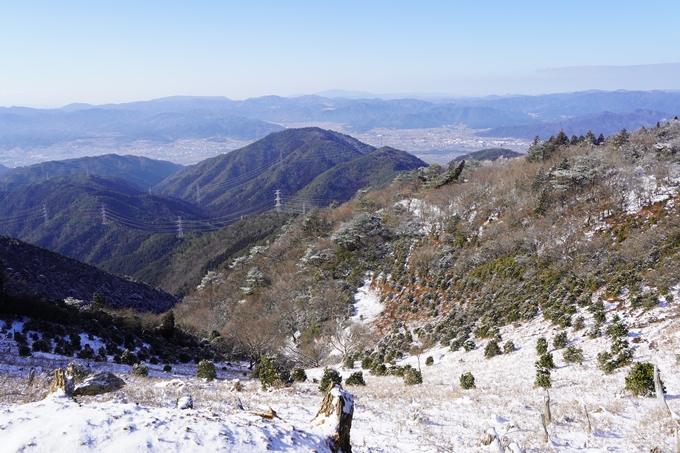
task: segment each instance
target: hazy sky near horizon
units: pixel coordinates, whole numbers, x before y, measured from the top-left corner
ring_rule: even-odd
[[[74,102],[117,103],[176,95],[226,96],[235,100],[272,94],[286,96],[336,89],[377,93],[435,93],[468,96],[496,94],[535,94],[596,89],[680,89],[680,2],[663,0],[646,3],[602,0],[558,2],[532,1],[342,1],[162,1],[3,1],[0,17],[0,106],[21,105],[52,108]]]

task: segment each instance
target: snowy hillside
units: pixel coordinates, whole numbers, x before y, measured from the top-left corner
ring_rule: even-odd
[[[365,375],[366,387],[345,387],[356,396],[351,436],[354,452],[461,452],[498,451],[497,447],[482,445],[483,433],[491,428],[527,452],[575,452],[675,450],[675,422],[663,416],[654,398],[635,398],[624,391],[627,367],[608,375],[599,370],[596,355],[610,346],[606,337],[591,339],[586,333],[593,323],[592,315],[584,310],[585,329],[575,332],[569,328],[569,344],[583,348],[585,359],[582,365],[564,363],[561,350],[552,351],[557,367],[552,372],[550,441],[545,443],[539,418],[543,411],[544,390],[534,388],[537,339],[542,336],[551,341],[557,330],[542,319],[502,328],[503,341],[513,341],[517,351],[486,359],[483,344],[469,352],[435,348],[415,357],[407,357],[397,363],[422,367],[424,384],[406,387],[400,377]],[[161,377],[160,367],[152,367],[151,378],[131,377],[129,366],[94,363],[97,367],[114,367],[128,382],[122,391],[97,397],[77,397],[77,403],[61,395],[41,398],[50,364],[49,357],[44,357],[33,387],[44,385],[40,391],[25,387],[29,366],[38,364],[38,358],[20,358],[10,351],[3,354],[4,391],[32,395],[37,401],[24,404],[3,404],[0,409],[3,451],[159,451],[220,451],[239,452],[274,451],[307,452],[324,450],[321,432],[310,424],[323,398],[315,383],[308,382],[266,392],[261,391],[259,381],[247,379],[238,367],[220,371],[219,379],[210,383],[195,378],[195,366],[176,367],[174,376]],[[630,328],[628,339],[635,348],[635,360],[657,363],[665,384],[671,409],[680,412],[680,366],[675,352],[680,348],[677,319],[678,303],[663,304],[649,311],[619,307]],[[462,390],[458,382],[461,374],[471,372],[475,378],[476,389]],[[178,397],[192,395],[195,409],[181,410],[174,407]],[[270,406],[279,416],[269,421],[251,412],[265,412]],[[323,369],[308,370],[309,379],[320,379]],[[233,379],[241,379],[243,390],[235,391]],[[427,356],[433,356],[434,365],[424,366]],[[344,377],[357,370],[341,370]],[[615,306],[606,307],[610,318]],[[240,400],[244,410],[235,407]]]

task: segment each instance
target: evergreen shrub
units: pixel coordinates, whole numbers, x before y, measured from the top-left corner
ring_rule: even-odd
[[[543,337],[542,337],[537,340],[536,347],[536,351],[538,355],[543,355],[547,353],[548,345],[547,340]]]
[[[475,379],[471,372],[463,373],[460,377],[460,384],[461,388],[466,389],[470,389],[475,388]]]
[[[356,385],[358,385],[365,386],[366,384],[363,377],[363,373],[362,371],[358,371],[353,373],[345,380],[345,384],[349,386]]]
[[[203,360],[198,363],[197,370],[197,378],[201,378],[206,379],[210,381],[214,380],[217,377],[214,363],[208,360]]]
[[[503,354],[496,340],[492,340],[487,343],[487,344],[485,348],[484,355],[487,359]]]
[[[294,369],[291,376],[294,382],[304,382],[307,380],[307,376],[305,370],[301,368],[297,368],[295,369]]]
[[[654,366],[650,363],[636,363],[631,369],[625,379],[625,389],[630,392],[635,396],[652,396],[655,394],[655,390],[653,377],[654,373]]]
[[[563,354],[563,358],[565,362],[570,363],[577,363],[581,364],[584,359],[583,350],[573,345],[568,347]]]
[[[423,381],[421,372],[415,368],[411,368],[404,372],[404,383],[409,386],[422,384]]]
[[[132,365],[132,374],[136,376],[148,377],[149,371],[148,366],[144,364],[140,363],[139,363]]]
[[[342,381],[342,378],[337,370],[328,367],[324,369],[324,373],[320,382],[319,389],[320,393],[326,393],[328,390],[336,385],[340,385]]]
[[[558,333],[553,340],[553,347],[556,349],[562,349],[566,347],[568,343],[567,333],[563,331],[563,332]]]

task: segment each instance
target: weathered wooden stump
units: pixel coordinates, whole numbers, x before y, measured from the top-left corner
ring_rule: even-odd
[[[64,393],[65,395],[70,396],[73,394],[74,389],[74,385],[73,381],[71,377],[67,375],[65,370],[61,368],[57,368],[54,373],[54,378],[50,384],[50,392],[52,393],[60,391]]]
[[[313,425],[321,427],[328,436],[328,444],[332,452],[337,453],[351,453],[350,433],[353,415],[354,403],[352,395],[344,390],[337,384],[326,393],[322,402],[320,410],[312,421]]]

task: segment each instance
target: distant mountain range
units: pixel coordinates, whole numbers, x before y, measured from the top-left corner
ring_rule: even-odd
[[[0,168],[0,190],[16,190],[32,183],[54,177],[81,174],[86,174],[117,177],[145,189],[154,186],[172,174],[182,169],[184,166],[175,163],[150,159],[138,156],[121,156],[113,154],[99,156],[79,158],[60,161],[51,161],[13,169],[5,169],[4,173]]]
[[[586,91],[535,96],[515,96],[433,100],[326,97],[311,95],[290,98],[267,96],[237,101],[222,97],[203,97],[177,96],[148,101],[105,105],[72,104],[59,109],[43,110],[20,107],[0,108],[0,151],[11,151],[3,162],[7,163],[43,160],[49,152],[32,153],[30,158],[21,155],[31,150],[57,150],[64,156],[92,148],[98,152],[140,144],[158,144],[157,148],[177,144],[184,140],[193,140],[192,148],[201,148],[200,144],[225,145],[209,147],[211,155],[234,149],[223,144],[228,140],[237,140],[240,144],[257,140],[271,133],[300,124],[334,124],[351,133],[362,133],[378,128],[401,129],[435,128],[443,126],[466,126],[473,129],[488,129],[483,136],[533,138],[537,130],[541,136],[553,135],[561,128],[582,132],[581,123],[588,122],[593,132],[609,134],[614,127],[632,129],[680,114],[680,92],[666,91]],[[173,154],[175,160],[183,158],[180,152]],[[162,153],[152,155],[162,158]],[[362,93],[349,94],[359,97]]]
[[[200,139],[228,137],[243,140],[255,140],[272,132],[282,130],[283,127],[258,120],[226,114],[222,115],[209,110],[185,108],[167,111],[163,109],[126,108],[126,103],[117,108],[88,106],[84,105],[68,106],[62,109],[43,110],[20,107],[0,108],[0,150],[46,148],[64,142],[86,139],[100,138],[119,145],[139,141],[166,143],[182,139]]]
[[[601,133],[607,136],[618,132],[623,128],[634,130],[644,126],[646,127],[653,126],[660,121],[667,121],[673,118],[672,114],[656,111],[638,109],[632,112],[620,113],[607,112],[586,115],[574,118],[565,119],[557,122],[524,125],[518,126],[506,126],[494,128],[477,134],[481,136],[492,137],[506,136],[531,139],[536,136],[545,139],[562,130],[568,135],[586,135],[589,130],[597,135]]]

